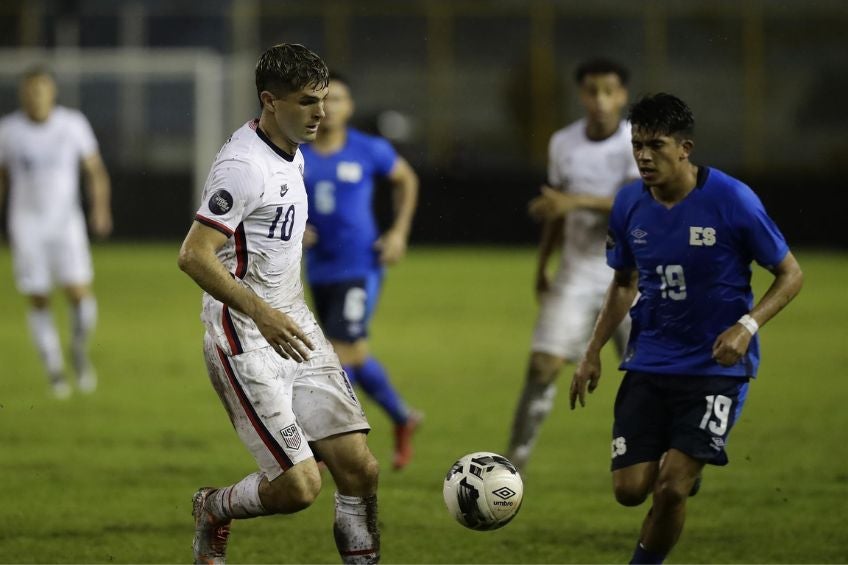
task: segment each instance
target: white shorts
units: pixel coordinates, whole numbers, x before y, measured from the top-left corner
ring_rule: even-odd
[[[47,295],[57,282],[60,286],[89,285],[93,280],[93,271],[88,239],[84,218],[80,215],[69,215],[63,229],[49,229],[29,219],[23,220],[10,220],[9,229],[17,289],[24,295]]]
[[[597,318],[605,298],[606,288],[593,285],[570,283],[553,286],[543,298],[533,336],[531,350],[535,352],[546,353],[573,362],[579,361],[585,351]],[[630,318],[628,314],[612,336],[620,357],[624,351],[630,334]]]
[[[207,333],[204,339],[204,354],[211,382],[228,412],[230,419],[240,438],[267,477],[272,480],[297,463],[313,456],[309,442],[342,433],[370,430],[365,414],[330,344],[319,330],[308,336],[316,347],[308,361],[300,364],[283,358],[269,346],[231,357],[227,356]]]

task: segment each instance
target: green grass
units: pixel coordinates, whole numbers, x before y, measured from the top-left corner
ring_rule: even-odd
[[[0,562],[189,562],[191,533],[190,498],[197,486],[229,484],[255,469],[207,381],[201,354],[200,293],[175,265],[177,244],[152,246],[110,245],[94,249],[101,318],[92,349],[102,382],[95,396],[51,400],[25,326],[25,303],[14,291],[8,248],[0,252]],[[622,562],[630,556],[646,506],[630,509],[618,506],[612,498],[608,468],[612,400],[620,375],[608,355],[600,388],[582,411],[567,411],[565,393],[545,427],[527,479],[524,507],[515,521],[500,531],[479,533],[463,529],[448,516],[441,499],[441,480],[453,460],[470,451],[502,451],[524,369],[536,309],[530,286],[534,258],[532,249],[417,249],[390,275],[373,329],[373,347],[410,403],[427,413],[412,465],[402,473],[391,472],[390,423],[373,405],[366,406],[374,429],[368,440],[382,465],[380,504],[384,561],[413,563]],[[763,331],[763,367],[730,444],[731,466],[707,471],[701,494],[691,500],[685,532],[670,562],[848,562],[848,401],[845,281],[848,277],[848,256],[813,252],[798,254],[806,273],[806,287],[800,298]],[[339,562],[331,535],[333,487],[328,477],[316,505],[297,515],[238,522],[233,526],[230,562]],[[63,300],[55,301],[63,330],[68,322]],[[760,292],[769,278],[760,274],[756,280]]]

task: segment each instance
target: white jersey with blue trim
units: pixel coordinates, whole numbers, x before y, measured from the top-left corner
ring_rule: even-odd
[[[608,138],[598,141],[590,140],[586,134],[587,119],[583,118],[554,133],[549,143],[548,179],[551,186],[569,194],[614,198],[622,186],[639,177],[638,169],[632,154],[631,141],[631,129],[628,122],[622,121],[617,131]],[[564,227],[565,233],[558,282],[564,283],[563,278],[574,281],[585,281],[586,285],[606,287],[611,280],[611,272],[606,264],[605,253],[605,242],[609,215],[602,212],[585,209],[571,211],[565,218]]]
[[[271,306],[290,316],[306,334],[311,333],[318,327],[305,302],[300,271],[303,235],[307,217],[307,199],[303,178],[303,159],[299,150],[291,156],[279,148],[258,128],[258,120],[252,120],[232,134],[217,155],[205,185],[201,204],[194,219],[228,236],[228,240],[218,251],[218,257],[234,278]],[[252,319],[204,293],[202,319],[210,334],[224,351],[234,355],[268,346]]]
[[[39,231],[61,229],[66,222],[69,214],[82,215],[79,193],[79,162],[98,152],[98,144],[88,121],[82,113],[76,110],[56,105],[44,122],[33,122],[23,111],[17,111],[4,117],[0,122],[0,166],[7,169],[10,181],[9,204],[9,225],[30,221]]]

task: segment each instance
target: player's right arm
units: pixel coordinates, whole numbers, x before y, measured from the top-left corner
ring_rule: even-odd
[[[178,262],[180,269],[190,276],[200,287],[216,299],[241,312],[253,319],[262,335],[281,356],[301,362],[309,358],[308,350],[314,349],[313,344],[293,320],[283,313],[271,307],[248,288],[238,284],[218,258],[216,253],[227,241],[227,236],[219,231],[194,221],[181,247]]]
[[[585,397],[587,388],[590,393],[596,389],[601,375],[601,367],[600,354],[603,347],[609,340],[623,320],[634,301],[637,291],[638,272],[634,269],[615,270],[613,279],[607,291],[606,297],[585,353],[578,366],[573,377],[569,393],[571,410],[575,408],[578,399],[581,406],[585,406]]]
[[[542,186],[541,195],[534,198],[528,205],[528,213],[537,220],[549,220],[562,217],[576,209],[586,209],[604,213],[610,213],[613,203],[613,198],[611,197],[582,194],[573,194],[559,191],[547,186]]]

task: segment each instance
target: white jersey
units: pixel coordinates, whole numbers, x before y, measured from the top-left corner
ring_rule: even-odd
[[[218,250],[218,257],[234,278],[274,308],[290,316],[307,335],[316,330],[317,325],[305,302],[300,271],[303,235],[307,217],[307,199],[303,177],[303,157],[298,149],[293,157],[275,146],[258,127],[258,119],[246,124],[232,134],[217,155],[205,185],[202,203],[195,218],[198,222],[223,232],[230,239]],[[204,294],[202,319],[210,335],[223,350],[233,355],[269,346],[252,319],[240,312],[231,309],[208,294]]]
[[[624,184],[639,177],[639,172],[632,154],[630,124],[623,120],[617,131],[611,136],[601,141],[590,140],[586,135],[585,117],[554,133],[549,144],[548,176],[550,185],[567,193],[613,198]],[[580,209],[569,213],[564,222],[565,237],[562,252],[562,260],[558,278],[560,282],[581,281],[590,285],[599,285],[605,289],[609,282],[611,274],[605,259],[605,243],[609,215],[597,211]]]
[[[9,224],[32,224],[43,230],[58,230],[66,223],[69,214],[82,216],[79,194],[79,161],[98,153],[98,145],[89,122],[81,112],[57,105],[44,122],[35,122],[29,119],[24,112],[18,111],[4,117],[0,122],[0,165],[7,169],[10,181],[9,202]]]

